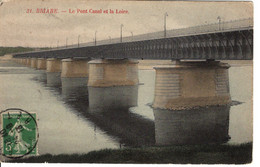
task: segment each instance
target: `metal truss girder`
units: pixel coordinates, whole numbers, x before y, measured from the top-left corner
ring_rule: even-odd
[[[32,52],[24,53],[20,53],[14,54],[14,57],[27,57],[48,58],[52,57],[61,58],[86,57],[90,57],[94,59],[101,58],[112,58],[119,59],[123,58],[144,59],[212,59],[229,60],[234,59],[239,60],[243,59],[245,60],[253,58],[253,32],[252,28],[247,30],[239,30],[227,32],[209,33],[207,34],[191,35],[150,40],[138,41],[122,43],[110,44],[94,46],[90,46],[77,48],[70,48],[53,50]]]

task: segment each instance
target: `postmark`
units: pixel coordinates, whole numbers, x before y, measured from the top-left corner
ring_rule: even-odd
[[[39,136],[36,115],[36,113],[30,113],[24,110],[17,108],[10,108],[0,112],[1,116],[1,128],[0,132],[1,138],[1,154],[6,157],[11,158],[19,158],[23,157],[27,155],[37,155],[37,144]]]

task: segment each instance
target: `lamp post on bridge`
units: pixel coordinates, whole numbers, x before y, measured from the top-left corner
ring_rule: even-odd
[[[217,18],[219,21],[219,32],[221,29],[221,17],[219,15]]]
[[[164,38],[166,38],[166,18],[168,15],[167,11],[164,15]]]
[[[131,32],[132,37],[131,39],[133,42],[133,32]]]
[[[97,31],[95,31],[95,38],[94,43],[96,47],[97,40],[96,42],[96,37]]]
[[[123,24],[121,24],[120,27],[121,32],[120,33],[120,41],[122,44],[122,30]]]
[[[79,47],[79,43],[80,35],[78,35],[78,49]]]

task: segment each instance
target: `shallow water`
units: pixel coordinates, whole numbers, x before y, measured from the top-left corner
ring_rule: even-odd
[[[208,136],[214,136],[206,143],[218,138],[225,140],[230,137],[229,143],[242,143],[252,141],[252,65],[235,65],[229,69],[231,100],[242,102],[242,104],[234,105],[229,108],[220,111],[224,111],[219,115],[212,114],[213,108],[207,111],[203,110],[196,111],[178,119],[184,113],[170,112],[166,113],[155,111],[150,107],[154,96],[155,74],[154,70],[139,70],[139,78],[140,82],[139,86],[130,87],[104,88],[92,88],[85,85],[77,86],[61,86],[61,82],[54,81],[52,82],[47,82],[45,72],[24,67],[11,62],[0,62],[0,110],[14,107],[23,109],[29,112],[36,112],[38,117],[39,140],[38,145],[39,154],[52,153],[50,154],[73,153],[86,153],[90,151],[108,148],[114,148],[139,146],[159,144],[166,141],[167,137],[177,137],[176,133],[166,132],[171,128],[180,132],[179,127],[184,127],[180,134],[184,132],[191,132],[186,134],[192,134],[193,137],[198,133],[207,132]],[[186,139],[202,141],[200,135],[195,139],[190,135]],[[186,120],[180,123],[180,119]],[[198,127],[190,126],[194,124]],[[165,115],[168,119],[165,121]]]

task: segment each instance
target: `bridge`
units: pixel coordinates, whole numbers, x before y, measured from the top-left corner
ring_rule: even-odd
[[[109,87],[114,87],[120,98],[118,100],[119,106],[128,108],[132,105],[131,100],[134,95],[125,96],[124,91],[120,91],[122,87],[131,87],[137,92],[137,87],[139,83],[138,72],[138,60],[143,59],[166,60],[173,60],[172,64],[168,66],[159,66],[154,68],[156,72],[154,101],[152,105],[157,116],[164,110],[171,111],[190,111],[197,107],[220,106],[228,106],[232,103],[229,88],[229,79],[228,70],[230,66],[226,63],[219,62],[222,60],[253,60],[253,18],[234,21],[218,23],[209,25],[192,27],[184,29],[172,30],[167,31],[164,37],[164,31],[140,35],[133,37],[126,37],[121,39],[105,40],[99,41],[95,44],[91,43],[83,44],[86,46],[74,47],[63,47],[55,49],[31,52],[13,54],[13,60],[18,63],[23,64],[36,70],[41,70],[46,74],[47,84],[50,86],[57,86],[62,85],[62,89],[87,85],[89,89],[95,88],[95,91],[100,92],[98,98],[103,99],[104,88]],[[158,119],[155,123],[155,129],[166,128],[168,127],[163,125],[166,118]],[[172,137],[166,140],[168,144],[180,143]],[[161,141],[160,136],[156,136],[156,143],[160,145],[166,142]],[[174,134],[170,129],[166,129],[167,134]],[[92,100],[89,106],[97,104]],[[183,140],[185,145],[191,140]],[[113,106],[115,102],[111,102],[108,106]],[[119,101],[127,97],[123,103]],[[215,112],[223,110],[219,108]],[[226,134],[222,140],[226,139]]]
[[[123,38],[122,42],[120,44],[120,39],[104,40],[96,43],[98,44],[92,47],[93,43],[87,43],[85,47],[62,48],[51,50],[32,52],[14,54],[14,57],[21,58],[27,57],[42,58],[62,58],[85,57],[96,59],[98,58],[117,59],[125,58],[138,59],[162,59],[160,60],[192,59],[196,60],[201,59],[230,60],[251,60],[253,57],[253,18],[245,19],[228,22],[224,22],[220,24],[217,23],[208,25],[191,27],[183,29],[171,30],[167,31],[166,37],[163,36],[163,31],[135,36],[134,38],[128,37]]]

